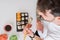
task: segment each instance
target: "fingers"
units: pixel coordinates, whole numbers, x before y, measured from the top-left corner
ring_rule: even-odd
[[[31,30],[27,28],[26,31],[28,36],[33,36],[34,35],[32,31],[33,30]]]
[[[27,28],[29,28],[27,29],[31,28],[32,24],[28,24],[24,27]]]
[[[25,35],[26,34],[31,34],[32,32],[33,31],[27,28],[23,31]]]
[[[24,29],[23,32],[25,34],[29,34],[30,30],[28,29],[31,28],[32,24],[27,24]]]
[[[30,29],[26,29],[29,35],[30,34],[32,33],[32,30]]]
[[[31,29],[25,28],[23,32],[25,34],[29,36],[33,35],[33,33]]]
[[[27,24],[24,29],[25,32],[26,30],[27,29],[31,28],[32,24]]]

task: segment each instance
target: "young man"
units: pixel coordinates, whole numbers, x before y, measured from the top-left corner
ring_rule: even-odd
[[[40,22],[38,19],[37,22],[37,29],[36,33],[34,33],[28,28],[27,27],[30,27],[28,26],[32,24],[27,24],[25,29],[24,28],[24,33],[27,33],[32,39],[33,37],[33,40],[60,40],[60,0],[38,0],[37,5],[37,13],[40,17]],[[27,31],[28,32],[26,32],[26,31]],[[37,35],[36,36],[36,34],[37,34]]]

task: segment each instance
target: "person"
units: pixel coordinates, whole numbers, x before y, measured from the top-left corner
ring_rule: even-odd
[[[24,30],[22,31],[25,33],[28,33],[26,34],[32,38],[34,39],[32,40],[60,40],[60,0],[38,0],[37,5],[37,15],[38,13],[37,19],[38,17],[36,24],[37,24],[37,28],[36,33],[33,33],[32,30],[31,30],[28,28],[26,27],[30,27],[28,26],[33,24],[27,24]],[[28,32],[26,32],[26,31],[27,31]]]

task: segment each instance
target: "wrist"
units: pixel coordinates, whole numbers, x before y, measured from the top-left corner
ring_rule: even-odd
[[[34,32],[33,35],[29,36],[30,38],[34,38],[35,36]]]

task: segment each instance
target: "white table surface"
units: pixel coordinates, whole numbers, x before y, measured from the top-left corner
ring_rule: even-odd
[[[29,14],[33,19],[32,24],[32,28],[31,28],[34,33],[36,29],[36,4],[37,0],[0,0],[0,35],[4,33],[8,34],[9,38],[11,35],[15,35],[13,34],[17,35],[18,39],[19,40],[23,40],[23,33],[21,32],[17,32],[16,29],[16,12],[19,11],[24,12],[28,12]],[[10,32],[6,32],[4,29],[4,27],[7,23],[8,24],[12,25],[12,30]],[[30,40],[30,39],[27,35],[26,40]],[[9,40],[9,39],[8,38],[8,40]]]

